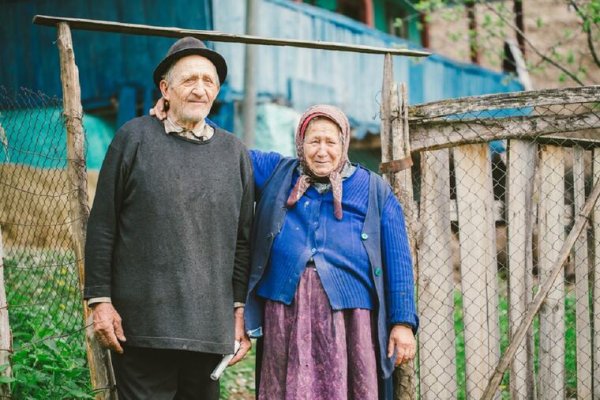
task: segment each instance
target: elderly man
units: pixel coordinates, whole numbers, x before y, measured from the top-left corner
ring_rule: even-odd
[[[220,386],[208,377],[224,354],[232,353],[235,339],[242,345],[231,363],[239,361],[249,349],[250,343],[244,331],[243,312],[249,269],[249,234],[253,211],[253,185],[251,164],[244,146],[235,137],[205,121],[227,73],[226,61],[196,38],[186,37],[176,42],[154,71],[154,82],[161,89],[168,115],[164,121],[148,116],[133,119],[120,128],[110,146],[101,170],[87,232],[85,297],[93,310],[94,330],[99,341],[114,352],[112,358],[120,400],[135,399],[218,399]]]

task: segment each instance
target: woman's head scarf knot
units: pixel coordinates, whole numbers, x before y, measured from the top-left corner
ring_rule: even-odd
[[[345,114],[339,108],[329,105],[315,105],[306,110],[301,117],[296,130],[295,140],[297,155],[300,162],[302,172],[287,200],[287,207],[293,207],[316,179],[313,173],[309,169],[305,158],[304,149],[304,140],[307,129],[311,120],[318,117],[327,118],[336,124],[340,130],[340,137],[342,144],[342,154],[338,164],[328,177],[332,189],[334,204],[334,214],[337,219],[341,220],[343,216],[342,207],[342,172],[348,163],[348,151],[350,139],[350,129],[349,122]]]

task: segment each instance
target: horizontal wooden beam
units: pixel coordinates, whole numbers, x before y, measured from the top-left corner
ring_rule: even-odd
[[[124,23],[98,20],[37,15],[33,19],[34,24],[54,26],[61,22],[67,22],[71,29],[108,32],[139,35],[156,36],[178,38],[189,36],[195,37],[201,40],[206,40],[216,42],[227,42],[260,45],[285,46],[349,52],[375,54],[389,54],[399,56],[422,57],[430,56],[430,52],[400,48],[389,48],[347,44],[332,42],[315,41],[292,39],[280,39],[256,36],[233,34],[215,31],[185,29],[173,27],[160,27],[148,25]]]
[[[495,140],[514,139],[530,140],[543,138],[547,142],[557,141],[564,145],[568,139],[574,144],[585,141],[585,148],[591,145],[600,146],[600,140],[569,138],[568,132],[595,129],[600,129],[600,114],[590,113],[570,115],[543,115],[474,120],[456,120],[430,121],[423,123],[411,123],[411,151],[436,150],[460,145],[487,142]],[[558,135],[553,137],[547,135]]]
[[[534,91],[516,92],[451,99],[411,106],[409,110],[409,120],[415,120],[437,118],[453,115],[502,109],[509,109],[544,106],[573,104],[578,103],[598,103],[600,98],[600,86],[587,86],[564,89],[553,89]]]

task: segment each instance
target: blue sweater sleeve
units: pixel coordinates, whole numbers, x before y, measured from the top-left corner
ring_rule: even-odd
[[[414,281],[410,249],[403,212],[399,203],[394,194],[390,193],[385,203],[382,215],[381,225],[382,235],[382,251],[383,261],[386,268],[386,298],[388,317],[388,322],[392,324],[409,324],[415,333],[418,327],[418,319],[416,311]]]
[[[257,150],[249,150],[250,158],[252,162],[255,186],[256,194],[260,195],[265,184],[273,172],[278,163],[284,157],[280,154],[275,152],[264,152]]]

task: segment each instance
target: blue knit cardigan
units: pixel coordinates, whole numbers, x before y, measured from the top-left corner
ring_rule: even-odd
[[[394,360],[387,358],[387,347],[391,325],[400,322],[410,325],[416,333],[418,325],[413,290],[412,272],[408,273],[400,285],[403,289],[402,301],[390,301],[390,291],[386,281],[387,268],[400,268],[397,260],[387,260],[382,249],[383,243],[381,231],[382,214],[386,201],[393,195],[389,186],[377,174],[370,173],[368,206],[361,235],[369,239],[362,241],[368,257],[371,277],[375,291],[374,297],[375,301],[374,310],[377,316],[377,332],[379,372],[384,384],[391,389],[391,378]],[[263,311],[264,299],[257,295],[257,288],[270,261],[273,242],[283,226],[288,210],[285,205],[291,189],[293,175],[298,165],[298,159],[281,158],[272,173],[256,193],[255,223],[253,229],[251,270],[245,312],[245,324],[250,336],[257,337],[262,336]],[[256,167],[257,158],[269,156],[259,152],[250,152]],[[395,303],[402,310],[390,310],[388,304]],[[255,179],[261,180],[259,171],[255,171]],[[410,258],[410,254],[403,254],[402,257]],[[402,263],[406,269],[406,259]],[[404,226],[401,232],[405,232]]]

